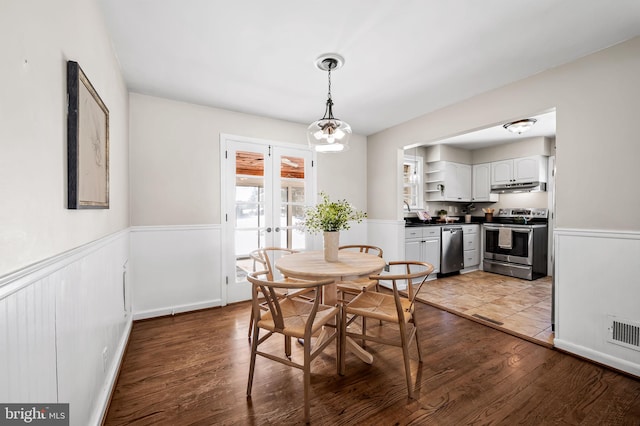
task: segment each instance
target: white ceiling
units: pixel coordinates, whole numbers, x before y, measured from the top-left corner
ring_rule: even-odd
[[[537,137],[555,137],[556,133],[556,112],[554,110],[549,112],[525,117],[535,119],[536,123],[527,131],[520,134],[515,134],[506,130],[503,126],[503,123],[438,141],[433,143],[450,145],[458,148],[472,150],[516,141],[528,138]]]
[[[134,92],[302,123],[309,123],[323,116],[327,90],[327,73],[314,68],[314,60],[323,53],[336,52],[345,58],[345,67],[332,73],[332,90],[335,116],[350,123],[355,133],[369,135],[418,116],[584,56],[640,34],[640,0],[601,1],[597,0],[414,0],[270,0],[99,0],[127,85]]]

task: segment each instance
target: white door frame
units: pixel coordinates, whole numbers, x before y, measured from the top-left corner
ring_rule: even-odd
[[[317,172],[316,173],[317,154],[305,145],[227,134],[220,134],[220,172],[221,192],[220,196],[221,240],[220,246],[221,250],[221,280],[222,286],[221,297],[224,305],[243,300],[247,300],[250,296],[250,289],[249,284],[239,283],[242,288],[230,289],[230,285],[235,285],[235,270],[230,270],[230,265],[235,263],[235,232],[231,222],[230,209],[235,209],[235,205],[229,206],[229,194],[231,182],[229,182],[230,171],[229,169],[231,162],[227,161],[227,152],[232,143],[247,143],[278,148],[291,149],[311,153],[311,160],[308,201],[311,205],[316,202]],[[310,245],[310,238],[307,238],[307,245]]]

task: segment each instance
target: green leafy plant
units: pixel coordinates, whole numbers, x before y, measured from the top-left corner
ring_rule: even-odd
[[[320,193],[322,201],[314,207],[310,207],[305,210],[305,218],[304,225],[309,232],[313,234],[321,232],[332,232],[351,229],[349,222],[361,223],[363,219],[367,217],[366,213],[357,210],[345,200],[340,200],[333,203],[325,192]]]

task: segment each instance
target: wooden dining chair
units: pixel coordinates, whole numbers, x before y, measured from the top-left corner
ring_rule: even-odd
[[[304,396],[304,420],[308,423],[310,419],[310,406],[309,402],[311,363],[334,339],[336,344],[336,357],[340,354],[338,346],[339,342],[340,310],[337,306],[322,305],[317,297],[312,301],[289,297],[280,298],[279,293],[299,289],[315,290],[316,294],[320,293],[324,285],[333,283],[332,279],[316,281],[298,281],[294,283],[285,281],[271,281],[266,279],[267,271],[249,273],[248,279],[252,284],[252,299],[254,318],[250,366],[247,390],[247,397],[250,398],[254,376],[256,359],[257,355],[303,370]],[[273,353],[260,351],[259,347],[274,335],[283,335],[286,341],[292,338],[302,339],[303,351],[303,363],[295,362],[288,357],[284,358]],[[329,331],[322,342],[314,342],[311,337],[323,328]],[[262,303],[260,294],[265,300],[268,311],[264,311],[258,306]],[[336,369],[339,373],[340,363],[336,358]],[[260,330],[265,330],[266,334],[260,338]],[[263,369],[264,374],[268,374],[268,370]]]
[[[274,247],[268,247],[254,250],[249,254],[253,262],[254,272],[261,271],[266,271],[266,279],[270,281],[280,281],[292,283],[301,282],[299,280],[283,276],[275,267],[275,261],[281,257],[298,251],[286,248]],[[278,290],[278,297],[283,298],[286,296],[303,298],[307,300],[312,300],[314,296],[312,293],[314,289],[296,288],[291,288],[284,290]],[[248,333],[248,339],[252,338],[254,314],[250,311],[250,317]],[[285,352],[288,358],[291,356],[291,339],[285,340]],[[267,310],[266,302],[264,301],[258,306],[263,310]]]
[[[345,300],[345,295],[357,295],[363,291],[372,289],[379,290],[378,285],[376,280],[372,280],[367,277],[363,277],[352,280],[336,282],[339,300]],[[339,247],[339,250],[354,251],[376,255],[382,258],[383,256],[383,250],[378,247],[370,245],[344,245]]]
[[[341,337],[340,373],[344,375],[345,367],[345,349],[347,336],[356,339],[373,341],[379,343],[401,347],[403,352],[404,365],[409,397],[413,399],[413,390],[410,367],[409,346],[415,337],[418,353],[419,363],[422,359],[415,310],[415,298],[429,275],[434,269],[432,265],[426,262],[408,261],[388,262],[392,270],[402,269],[405,273],[394,273],[370,276],[371,280],[392,282],[393,294],[386,294],[374,291],[365,291],[356,296],[353,300],[342,306]],[[399,338],[392,339],[375,335],[368,335],[366,327],[362,327],[360,332],[350,331],[349,326],[357,317],[377,319],[386,322],[397,324],[399,328]],[[398,283],[406,280],[406,296],[401,294],[398,288]]]

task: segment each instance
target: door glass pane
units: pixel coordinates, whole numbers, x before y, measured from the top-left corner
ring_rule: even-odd
[[[301,228],[301,224],[304,217],[304,208],[306,188],[305,187],[305,159],[300,157],[290,156],[282,156],[280,164],[280,198],[279,217],[278,221],[280,226],[281,234],[279,238],[281,246],[294,249],[305,249],[305,235]]]
[[[292,202],[297,203],[304,204],[305,200],[305,194],[304,187],[292,187],[291,190],[291,196]]]
[[[238,177],[236,183],[236,221],[235,226],[238,228],[256,228],[261,226],[265,223],[264,212],[264,189],[262,185],[262,179],[249,179]]]
[[[249,256],[251,251],[264,246],[264,232],[261,228],[265,226],[264,162],[264,154],[256,152],[236,151],[235,208],[235,244],[236,266],[236,281],[243,280],[248,272],[252,272],[254,266]]]
[[[306,245],[306,236],[302,224],[304,220],[304,206],[300,205],[295,205],[297,206],[292,206],[292,222],[293,228],[291,231],[291,249],[305,249]]]
[[[252,259],[247,255],[252,251],[265,246],[265,241],[264,232],[256,232],[253,230],[236,230],[235,235],[236,253],[241,253],[240,255],[236,254],[236,282],[244,280],[248,272],[254,271],[256,267],[262,268],[260,264],[256,265]]]
[[[304,158],[289,156],[281,156],[281,172],[280,174],[282,178],[304,179]]]
[[[260,176],[264,176],[264,156],[262,153],[256,152],[236,151],[236,175]]]

